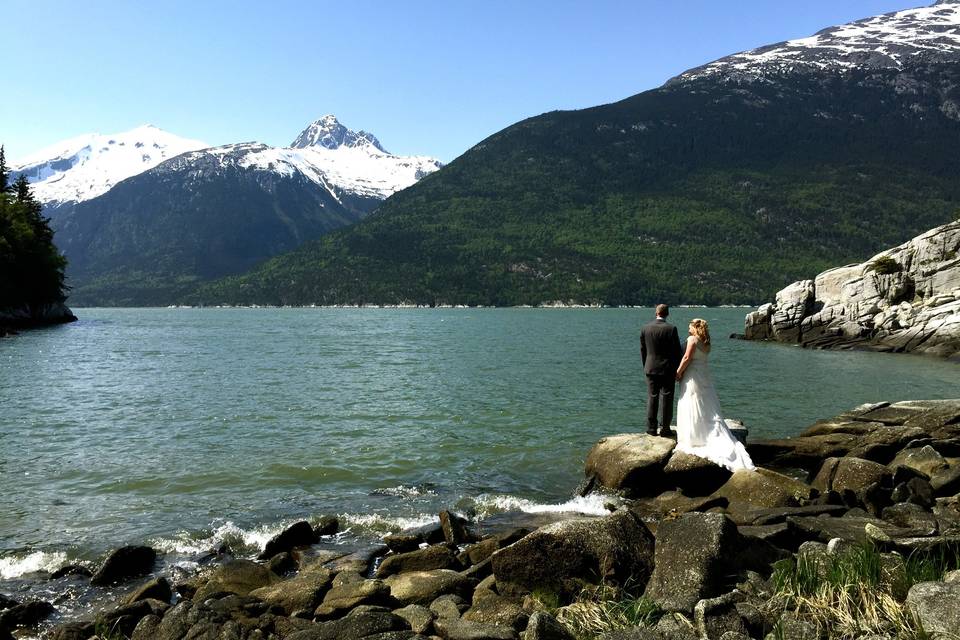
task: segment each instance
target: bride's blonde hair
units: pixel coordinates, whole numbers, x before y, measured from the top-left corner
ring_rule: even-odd
[[[689,326],[693,329],[695,335],[703,346],[709,346],[711,341],[708,325],[707,321],[697,318],[691,321]]]

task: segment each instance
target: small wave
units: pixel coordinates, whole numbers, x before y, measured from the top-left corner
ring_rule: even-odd
[[[349,529],[353,533],[368,533],[378,535],[384,535],[399,532],[403,530],[429,525],[438,521],[438,516],[429,514],[420,514],[408,517],[388,516],[377,514],[339,514],[339,518],[345,529]]]
[[[430,485],[423,485],[409,486],[401,484],[395,487],[381,488],[375,489],[369,493],[373,495],[400,497],[408,498],[412,497],[429,496],[436,496],[437,494]]]
[[[185,555],[201,555],[225,545],[235,552],[255,554],[263,550],[270,539],[284,530],[289,524],[278,524],[264,525],[250,529],[241,528],[229,520],[217,526],[207,535],[198,535],[183,531],[179,532],[172,538],[162,538],[151,541],[154,547],[167,553],[175,553]]]
[[[599,494],[592,494],[582,497],[576,497],[563,503],[553,504],[540,504],[527,499],[507,495],[481,494],[475,498],[473,508],[478,519],[501,513],[521,511],[528,513],[578,513],[590,515],[605,515],[610,512],[606,505],[610,502],[610,496]]]
[[[0,578],[6,579],[15,578],[25,575],[42,571],[52,572],[64,565],[67,559],[66,552],[52,552],[34,551],[23,557],[11,556],[0,558]]]

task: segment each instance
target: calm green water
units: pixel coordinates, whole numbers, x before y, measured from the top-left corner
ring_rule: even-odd
[[[342,515],[355,536],[375,535],[402,525],[429,521],[440,508],[454,507],[483,515],[509,509],[550,509],[569,500],[581,477],[583,460],[592,443],[606,434],[643,430],[645,391],[639,364],[638,332],[651,310],[452,309],[80,309],[77,323],[0,340],[0,579],[78,559],[91,559],[119,544],[147,542],[178,553],[198,552],[225,538],[256,547],[283,522],[330,513]],[[744,420],[754,437],[793,435],[813,421],[867,401],[957,396],[958,366],[917,356],[809,351],[793,347],[726,340],[728,333],[741,330],[744,309],[675,309],[671,320],[682,326],[695,315],[709,319],[716,341],[711,363],[727,416]]]

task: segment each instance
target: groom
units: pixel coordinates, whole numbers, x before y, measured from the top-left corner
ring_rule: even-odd
[[[673,416],[673,401],[677,370],[682,356],[682,349],[676,327],[666,322],[670,308],[665,304],[658,304],[655,311],[657,319],[643,326],[641,333],[641,355],[648,386],[647,421],[647,434],[657,435],[658,404],[661,418],[659,435],[665,437],[676,437],[669,427]]]

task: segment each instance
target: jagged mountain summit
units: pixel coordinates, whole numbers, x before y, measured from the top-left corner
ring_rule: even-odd
[[[129,131],[110,135],[88,134],[65,140],[40,150],[11,164],[13,178],[23,173],[31,183],[34,194],[43,204],[55,206],[89,200],[105,193],[122,180],[150,169],[167,160],[185,152],[207,147],[207,143],[177,136],[151,125],[144,125]]]
[[[955,147],[960,134],[960,3],[953,1],[881,15],[822,30],[817,34],[736,54],[690,70],[659,87],[613,103],[577,111],[555,111],[521,121],[481,141],[436,174],[387,200],[372,217],[268,262],[250,274],[203,288],[192,300],[202,302],[310,304],[391,303],[513,305],[561,302],[587,304],[756,303],[793,281],[836,264],[856,262],[960,215],[960,168]]]
[[[770,45],[732,55],[685,72],[670,82],[682,82],[715,75],[731,79],[754,79],[766,76],[792,73],[800,71],[825,72],[838,72],[889,69],[898,70],[919,64],[953,62],[960,60],[960,0],[940,0],[933,5],[884,14],[824,29],[811,36]]]
[[[294,141],[290,147],[278,148],[258,143],[242,143],[200,150],[186,155],[179,163],[196,161],[205,156],[215,156],[222,165],[234,164],[240,167],[278,172],[287,176],[298,173],[329,191],[334,198],[341,199],[344,194],[353,197],[383,200],[443,166],[439,160],[424,156],[397,156],[385,150],[374,135],[363,131],[355,132],[345,127],[332,115],[327,115],[308,126]]]
[[[375,136],[364,131],[353,132],[342,125],[333,114],[328,114],[308,126],[293,142],[289,147],[301,149],[319,145],[329,149],[336,149],[342,146],[355,147],[370,144],[383,153],[387,153]]]

